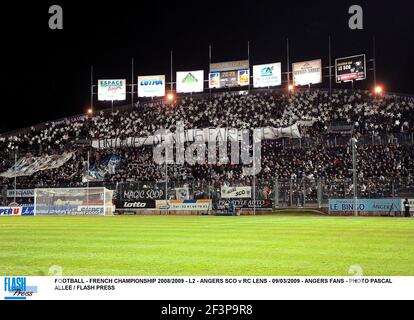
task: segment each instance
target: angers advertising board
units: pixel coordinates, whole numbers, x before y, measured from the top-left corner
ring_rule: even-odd
[[[282,84],[281,63],[275,63],[271,64],[257,65],[253,66],[253,82],[254,88],[264,88],[268,87],[279,86]]]
[[[98,100],[101,101],[121,101],[126,100],[126,80],[99,80],[98,83]]]
[[[177,92],[180,93],[196,93],[203,92],[204,90],[204,72],[205,71],[201,70],[200,71],[182,72],[177,72],[176,76],[177,82]]]
[[[321,59],[315,60],[296,63],[293,64],[293,70],[292,68],[294,84],[298,86],[316,84],[322,83],[322,61]]]
[[[355,81],[364,80],[366,79],[366,55],[360,55],[342,58],[336,59],[335,67],[336,69],[336,83]]]
[[[165,88],[166,84],[165,75],[159,75],[155,76],[146,76],[138,77],[138,97],[142,97],[143,98],[148,97],[152,98],[153,97],[164,97],[165,95]]]

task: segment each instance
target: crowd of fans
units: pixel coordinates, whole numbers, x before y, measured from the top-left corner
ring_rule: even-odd
[[[358,175],[360,192],[381,191],[385,181],[396,179],[405,179],[414,185],[414,158],[413,143],[402,144],[397,137],[402,134],[412,137],[414,132],[414,98],[394,95],[376,96],[368,92],[342,91],[327,92],[316,90],[312,91],[300,91],[289,94],[269,91],[254,93],[223,93],[217,96],[189,97],[178,98],[174,103],[161,101],[138,104],[132,108],[110,112],[99,112],[93,116],[84,116],[46,124],[24,130],[16,134],[0,136],[0,148],[6,156],[0,160],[0,171],[3,172],[13,166],[16,152],[20,157],[29,155],[36,156],[67,151],[75,152],[73,158],[61,168],[37,173],[30,177],[18,177],[17,182],[19,187],[85,186],[82,176],[89,164],[97,163],[107,155],[118,155],[124,160],[115,174],[108,177],[106,184],[133,181],[160,181],[165,179],[165,169],[154,164],[152,156],[153,148],[148,146],[134,149],[96,150],[80,145],[86,141],[114,138],[142,137],[149,136],[159,129],[169,129],[173,131],[179,121],[183,122],[186,129],[203,128],[224,128],[250,129],[265,127],[287,127],[300,122],[306,122],[312,124],[301,128],[302,140],[309,143],[290,145],[284,140],[264,141],[262,151],[262,169],[257,181],[289,181],[306,180],[310,186],[322,180],[344,186],[341,190],[345,193],[353,185],[340,182],[352,179],[352,151],[349,143],[326,144],[330,126],[336,123],[347,124],[354,127],[353,136],[359,139],[365,136],[375,137],[381,135],[392,137],[385,142],[358,145]],[[169,180],[184,183],[251,183],[252,177],[243,176],[242,166],[216,164],[212,165],[171,165],[168,169]],[[12,179],[0,179],[0,185],[14,185]],[[315,191],[311,187],[309,195]],[[330,192],[337,192],[337,187]]]

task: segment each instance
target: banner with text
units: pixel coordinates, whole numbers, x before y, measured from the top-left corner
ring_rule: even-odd
[[[253,82],[254,88],[264,88],[268,87],[279,86],[282,84],[281,63],[272,63],[274,64],[269,64],[257,65],[253,66]]]
[[[138,77],[138,97],[144,97],[142,98],[148,97],[152,98],[153,97],[163,97],[165,96],[165,92],[166,82],[165,75],[158,75],[154,76],[142,76]]]
[[[126,100],[126,80],[99,80],[98,83],[98,100],[101,101],[121,101]]]
[[[322,83],[322,61],[321,59],[315,60],[296,63],[293,64],[293,76],[294,84],[298,86],[316,84]]]

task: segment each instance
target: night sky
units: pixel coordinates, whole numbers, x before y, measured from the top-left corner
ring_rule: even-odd
[[[165,74],[170,78],[170,51],[174,50],[174,72],[201,69],[208,70],[208,45],[213,45],[213,62],[247,59],[247,41],[251,42],[251,64],[282,62],[282,71],[286,72],[286,37],[290,40],[291,62],[322,58],[325,67],[328,63],[328,36],[332,36],[332,53],[334,58],[363,53],[372,59],[372,36],[376,35],[378,80],[387,91],[414,94],[413,68],[414,50],[414,5],[412,1],[373,1],[208,1],[118,1],[108,2],[47,1],[42,4],[28,4],[18,3],[2,7],[2,80],[6,98],[2,100],[1,133],[43,122],[84,113],[90,102],[90,66],[95,65],[95,79],[125,78],[131,83],[131,57],[136,58],[135,77],[139,75]],[[48,7],[54,4],[62,4],[64,12],[64,31],[51,31],[48,27]],[[364,10],[364,31],[351,31],[348,27],[348,9],[353,4],[360,4]],[[373,87],[371,73],[367,80],[357,84],[356,88],[366,89]],[[109,106],[101,103],[97,105],[97,109]],[[329,87],[326,79],[323,87]],[[346,84],[335,87],[350,87]]]

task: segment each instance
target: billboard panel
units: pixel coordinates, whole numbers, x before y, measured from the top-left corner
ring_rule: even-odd
[[[227,71],[225,72],[221,72],[220,75],[220,88],[224,88],[237,87],[238,85],[238,72],[236,71]]]
[[[292,68],[294,84],[298,86],[322,83],[322,59],[307,61],[304,62],[294,63]]]
[[[222,187],[221,190],[221,198],[224,199],[250,199],[252,196],[252,187]]]
[[[357,81],[366,79],[366,55],[360,55],[342,58],[336,59],[335,63],[336,77],[336,81],[337,83],[353,81]]]
[[[365,212],[382,212],[401,211],[401,203],[400,199],[358,199],[357,202],[358,211]],[[353,212],[355,209],[355,199],[329,199],[329,210],[332,212]]]
[[[205,71],[201,70],[200,71],[182,72],[177,72],[176,76],[177,82],[177,92],[180,93],[184,93],[203,92],[204,90],[204,72]]]
[[[281,63],[274,63],[272,64],[266,64],[253,66],[253,82],[254,88],[263,88],[267,87],[280,86],[282,83],[281,67]]]
[[[144,76],[138,77],[138,97],[164,97],[165,95],[165,88],[166,84],[165,75],[157,75],[155,76]]]
[[[99,80],[98,83],[98,100],[101,101],[121,101],[126,100],[126,80]]]
[[[234,61],[226,62],[214,63],[210,64],[210,72],[213,73],[227,71],[229,71],[248,70],[250,66],[249,64],[249,60],[242,60],[238,61]]]
[[[248,70],[242,70],[238,71],[238,85],[241,86],[249,86],[250,84],[250,71]]]
[[[218,72],[216,73],[210,73],[209,76],[209,88],[211,89],[215,89],[220,88],[220,73]]]

